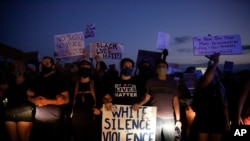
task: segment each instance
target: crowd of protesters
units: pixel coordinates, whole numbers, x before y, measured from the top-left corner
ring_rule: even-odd
[[[180,140],[187,141],[227,141],[230,127],[240,125],[250,125],[250,85],[250,70],[243,70],[239,72],[221,72],[218,68],[219,58],[220,54],[215,54],[211,56],[206,72],[201,76],[197,75],[197,85],[194,90],[188,89],[183,78],[183,73],[196,73],[195,67],[190,67],[185,70],[187,71],[170,74],[166,74],[168,67],[168,63],[163,59],[155,60],[155,67],[147,59],[143,59],[137,66],[131,58],[123,58],[120,62],[120,71],[117,70],[115,65],[108,65],[97,56],[92,60],[85,58],[79,61],[73,62],[69,68],[61,68],[60,62],[56,62],[52,57],[46,56],[37,64],[30,64],[17,60],[10,61],[7,65],[2,61],[1,66],[0,91],[0,141],[32,141],[47,140],[78,141],[91,138],[94,141],[101,141],[102,105],[105,104],[105,108],[110,109],[113,104],[131,105],[135,111],[141,106],[157,106],[157,120],[156,141],[175,141],[175,127],[177,127],[182,131]],[[125,86],[135,90],[131,96],[125,97],[116,97],[116,93],[123,93],[117,88]]]

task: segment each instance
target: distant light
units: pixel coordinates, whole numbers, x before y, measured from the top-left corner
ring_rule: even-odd
[[[200,70],[202,73],[203,74],[204,74],[207,68],[208,67],[196,67],[196,70]]]

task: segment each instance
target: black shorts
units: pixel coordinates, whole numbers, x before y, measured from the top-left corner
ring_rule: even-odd
[[[21,121],[25,121],[32,122],[34,119],[34,108],[32,106],[28,105],[22,105],[17,107],[7,108],[5,110],[5,121],[14,121],[16,122]]]
[[[197,113],[195,119],[194,123],[195,121],[197,126],[197,130],[198,132],[207,133],[216,133],[221,134],[225,133],[226,129],[225,126],[226,128],[226,121],[224,117],[220,114],[218,114],[214,113],[214,116],[211,112],[210,114],[200,114],[202,115],[198,114],[197,116]]]

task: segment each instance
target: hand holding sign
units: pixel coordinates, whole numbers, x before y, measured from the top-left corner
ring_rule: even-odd
[[[220,53],[215,53],[211,56],[211,60],[216,64],[220,63],[219,62],[219,59]]]

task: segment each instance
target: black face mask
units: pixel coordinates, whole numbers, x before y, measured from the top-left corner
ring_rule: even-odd
[[[53,68],[52,67],[48,67],[42,66],[42,73],[41,71],[42,75],[43,75],[47,74],[53,71]]]
[[[129,68],[124,68],[126,69],[122,69],[121,72],[123,75],[127,76],[131,76],[133,71],[133,69]]]
[[[148,67],[142,67],[139,71],[139,75],[143,76],[147,76],[150,75],[150,68]]]
[[[82,67],[79,71],[79,74],[82,76],[80,77],[86,78],[91,76],[91,69],[83,68]]]

